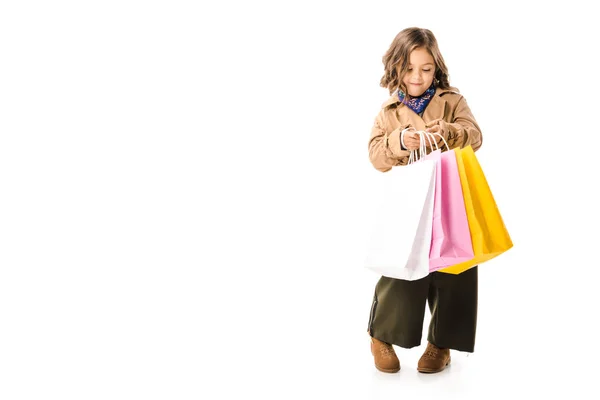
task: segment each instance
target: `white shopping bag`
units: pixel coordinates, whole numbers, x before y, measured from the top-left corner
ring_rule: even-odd
[[[381,198],[374,216],[373,229],[365,263],[365,267],[381,275],[392,278],[408,280],[415,280],[423,278],[429,274],[429,258],[432,235],[432,226],[437,164],[440,158],[432,159],[428,157],[405,166],[395,167],[381,175],[382,193]]]

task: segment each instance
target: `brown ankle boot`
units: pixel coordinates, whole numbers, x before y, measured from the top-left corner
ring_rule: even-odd
[[[400,365],[399,360],[391,344],[386,343],[372,337],[371,338],[371,351],[374,357],[375,365],[377,369],[383,372],[392,373],[398,372],[400,369]]]
[[[446,366],[450,364],[451,358],[449,349],[441,349],[432,344],[428,342],[427,348],[422,356],[418,362],[417,371],[424,373],[435,373],[440,372],[445,369]]]

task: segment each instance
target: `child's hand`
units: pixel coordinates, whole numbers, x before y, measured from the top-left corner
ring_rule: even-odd
[[[426,129],[426,132],[431,133],[437,133],[441,135],[442,135],[442,130],[440,126],[441,125],[435,125]]]
[[[414,128],[411,128],[405,132],[404,135],[404,144],[407,150],[416,150],[420,148],[420,136]]]
[[[429,133],[436,133],[444,137],[448,136],[447,135],[446,126],[444,121],[440,120],[436,120],[431,122],[427,125],[431,125],[430,124],[432,125],[425,130],[425,131]]]
[[[439,147],[443,146],[445,142],[442,138],[446,138],[447,140],[448,134],[447,129],[444,122],[442,121],[436,121],[438,122],[434,125],[426,129],[427,134],[428,133],[435,134],[432,138],[437,144]]]

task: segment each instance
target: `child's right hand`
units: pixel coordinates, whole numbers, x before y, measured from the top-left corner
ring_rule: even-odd
[[[404,145],[406,149],[410,151],[419,149],[420,147],[420,136],[414,128],[411,128],[405,132],[404,135]]]

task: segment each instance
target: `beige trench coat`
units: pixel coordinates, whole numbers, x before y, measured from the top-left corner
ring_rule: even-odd
[[[481,131],[464,97],[455,90],[438,88],[421,117],[405,105],[401,103],[395,92],[382,106],[381,110],[375,119],[368,144],[370,161],[377,170],[384,172],[389,171],[392,167],[407,164],[410,152],[401,148],[400,134],[402,130],[408,127],[412,127],[418,130],[423,130],[436,124],[440,125],[442,134],[451,148],[462,148],[471,145],[475,152],[481,147],[482,141]]]

